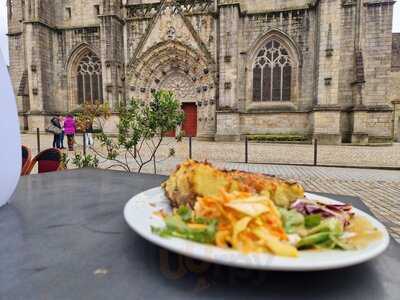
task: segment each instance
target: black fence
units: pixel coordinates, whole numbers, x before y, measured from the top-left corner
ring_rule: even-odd
[[[374,165],[373,163],[365,164],[363,162],[353,161],[350,163],[326,162],[327,150],[321,152],[318,141],[317,139],[313,139],[312,144],[297,144],[299,146],[310,147],[309,149],[304,150],[307,154],[307,159],[300,160],[296,161],[294,158],[295,163],[287,161],[267,161],[270,159],[255,159],[252,155],[251,151],[255,145],[263,144],[263,151],[268,151],[268,144],[276,146],[278,143],[269,143],[251,142],[247,137],[238,145],[237,152],[241,154],[235,156],[235,159],[219,155],[219,159],[211,156],[210,158],[204,157],[199,158],[197,154],[204,153],[204,151],[196,147],[195,139],[191,137],[188,137],[188,146],[186,154],[181,152],[179,158],[183,159],[187,158],[200,160],[207,159],[226,162],[238,163],[242,163],[280,165],[311,166],[334,167],[359,168],[380,169],[400,170],[400,162],[394,162],[394,166],[384,165],[380,165],[379,162]],[[86,155],[87,149],[86,137],[85,133],[80,133],[75,136],[75,140],[81,151]],[[37,149],[39,153],[41,149],[41,139],[38,127],[36,131]],[[284,149],[289,149],[296,144],[290,143],[280,143],[278,145],[288,147]],[[219,146],[215,152],[223,151]],[[324,154],[322,160],[318,157]],[[78,142],[82,139],[82,145]],[[322,148],[327,146],[321,145]]]
[[[292,164],[295,165],[303,165],[314,166],[318,166],[318,140],[314,138],[313,143],[313,150],[314,148],[313,155],[313,164]],[[249,163],[249,140],[247,136],[246,136],[244,140],[244,163]],[[193,159],[193,137],[189,136],[188,139],[188,147],[189,151],[188,155],[189,159]],[[289,164],[290,166],[290,163],[272,163],[273,164]],[[272,164],[268,162],[267,162],[266,163]]]
[[[238,144],[234,150],[239,155],[235,155],[235,159],[218,155],[207,154],[211,157],[203,156],[204,149],[198,148],[192,137],[188,137],[188,158],[193,159],[202,160],[206,159],[218,161],[237,163],[256,164],[282,165],[305,166],[333,167],[348,168],[373,169],[400,170],[400,160],[395,156],[391,162],[389,158],[386,158],[384,163],[376,158],[383,157],[388,153],[381,153],[376,149],[393,149],[390,143],[379,145],[320,145],[318,139],[313,139],[310,143],[302,142],[289,142],[285,143],[281,142],[253,142],[246,136],[243,141],[235,144]],[[292,151],[293,153],[290,159],[282,161],[277,158],[270,159],[266,156],[255,154],[257,147],[259,152],[261,146],[263,152],[267,152],[275,147],[283,148],[289,152],[289,157]],[[296,149],[302,148],[302,153],[307,157],[296,157]],[[364,154],[356,154],[355,157],[349,157],[362,148]],[[218,146],[214,151],[223,151],[222,146]],[[364,157],[370,157],[367,163]],[[212,158],[216,156],[219,158]]]

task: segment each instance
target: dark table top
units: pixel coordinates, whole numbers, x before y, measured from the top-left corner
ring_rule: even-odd
[[[142,191],[159,185],[166,177],[147,175],[130,175],[120,172],[85,169],[30,176],[22,178],[10,204],[0,209],[0,299],[198,299],[241,299],[245,298],[282,299],[398,299],[400,292],[400,246],[392,240],[388,250],[378,258],[360,265],[337,270],[312,272],[267,272],[251,271],[208,264],[173,254],[157,247],[142,239],[129,228],[123,219],[123,207],[132,196]],[[334,196],[339,200],[351,203],[358,208],[369,211],[361,201],[352,197]]]

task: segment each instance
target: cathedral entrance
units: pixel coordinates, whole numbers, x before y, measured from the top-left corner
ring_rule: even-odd
[[[185,118],[184,122],[182,126],[182,130],[184,131],[185,136],[187,136],[196,137],[197,133],[197,109],[196,104],[192,103],[183,103],[182,108],[185,114]]]
[[[184,136],[189,137],[189,136],[194,137],[198,136],[197,135],[197,108],[195,103],[183,103],[182,106],[182,111],[183,109],[185,115],[185,119],[182,125],[181,129],[184,133]],[[170,137],[175,137],[176,135],[176,130],[165,133],[165,136]]]
[[[177,100],[182,103],[182,109],[185,114],[185,119],[183,124],[180,130],[183,130],[185,136],[190,136],[195,137],[197,134],[197,115],[196,96],[196,92],[194,84],[186,74],[175,69],[173,69],[167,75],[166,73],[165,79],[161,83],[159,89],[165,90],[173,92]],[[172,137],[176,135],[176,131],[171,131],[165,135]]]
[[[152,92],[159,90],[171,91],[175,96],[185,114],[184,124],[175,130],[164,134],[169,137],[183,134],[189,136],[203,138],[212,137],[215,133],[215,110],[217,85],[215,66],[211,58],[206,55],[199,49],[196,50],[175,39],[167,39],[156,44],[144,51],[142,55],[136,55],[129,67],[129,97],[140,99],[145,102],[151,101],[152,97]]]

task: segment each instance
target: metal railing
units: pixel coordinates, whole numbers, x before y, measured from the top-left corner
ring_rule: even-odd
[[[349,163],[345,160],[337,159],[330,159],[331,156],[335,154],[339,157],[341,155],[331,151],[342,151],[346,146],[341,146],[344,148],[330,149],[325,146],[320,147],[318,139],[313,139],[312,144],[292,143],[266,143],[252,142],[246,135],[242,143],[235,143],[234,154],[225,156],[225,150],[229,155],[232,151],[232,148],[224,149],[224,144],[218,145],[217,150],[212,153],[207,153],[210,155],[204,155],[204,151],[197,152],[196,144],[199,143],[191,135],[187,139],[187,149],[183,148],[178,157],[180,160],[185,158],[202,160],[206,159],[210,160],[236,163],[257,164],[284,165],[311,166],[336,167],[366,168],[375,169],[385,169],[400,170],[400,163],[388,164],[382,164],[378,161],[375,162],[371,153],[371,161],[368,165],[362,160],[354,160]],[[85,155],[87,154],[87,136],[82,132],[82,145],[77,144],[79,150]],[[38,127],[36,131],[37,152],[41,151],[41,134]],[[288,156],[280,155],[282,151],[288,151]],[[352,151],[344,151],[342,155],[352,154]],[[76,136],[76,140],[80,139],[80,134]],[[291,147],[296,147],[292,152]],[[298,148],[300,152],[295,152]],[[273,153],[277,153],[276,158]],[[205,145],[200,144],[201,148]],[[278,145],[283,148],[277,148]],[[266,153],[270,155],[263,155]]]

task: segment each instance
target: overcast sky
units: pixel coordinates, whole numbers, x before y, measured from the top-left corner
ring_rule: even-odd
[[[8,0],[0,0],[0,48],[3,53],[3,54],[7,61],[8,61],[8,53],[7,38],[5,34],[7,33],[7,16],[6,1]],[[400,0],[395,4],[394,20],[393,21],[393,31],[396,32],[400,32]]]

